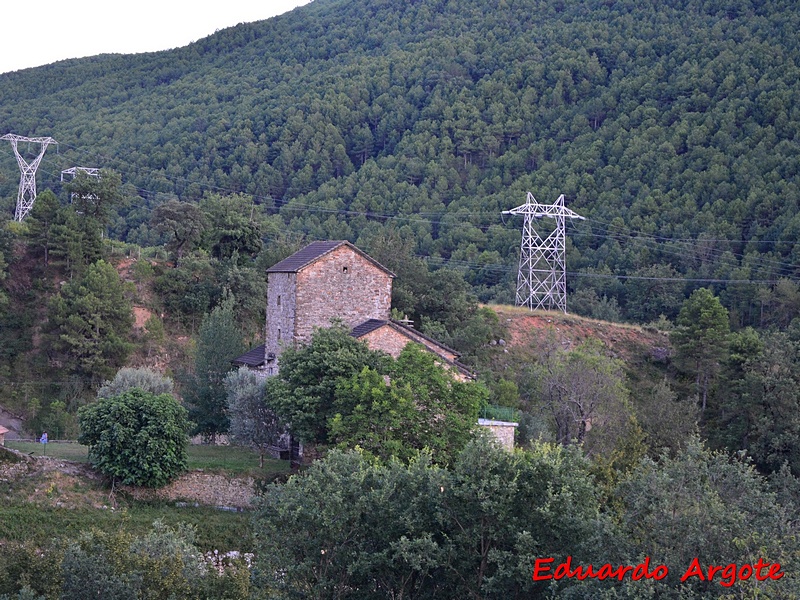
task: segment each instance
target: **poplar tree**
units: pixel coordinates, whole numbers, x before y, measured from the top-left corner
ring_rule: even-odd
[[[709,289],[701,288],[694,291],[689,299],[684,302],[677,319],[677,326],[671,336],[671,342],[675,347],[677,360],[687,372],[694,376],[696,390],[702,410],[706,409],[709,389],[720,370],[722,361],[726,355],[730,328],[728,312]]]
[[[189,406],[190,419],[196,424],[196,432],[213,441],[217,436],[228,432],[229,422],[227,411],[227,395],[224,384],[225,378],[229,371],[234,370],[231,361],[245,351],[241,333],[235,322],[233,309],[235,300],[229,295],[203,319],[199,330],[194,369],[194,373],[187,378],[186,392],[184,396]]]

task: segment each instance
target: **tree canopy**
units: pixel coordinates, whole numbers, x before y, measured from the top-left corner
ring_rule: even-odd
[[[390,362],[384,374],[368,366],[349,378],[341,378],[337,386],[334,403],[335,414],[329,422],[329,439],[344,448],[360,448],[366,453],[386,460],[392,457],[408,460],[422,449],[430,449],[436,462],[451,463],[466,444],[475,428],[480,408],[486,401],[488,392],[481,384],[457,381],[438,364],[434,355],[412,342],[406,346],[396,360]]]
[[[157,487],[164,486],[187,468],[188,419],[186,410],[169,394],[157,395],[135,388],[118,395],[102,399],[80,408],[78,415],[81,432],[78,441],[89,447],[89,459],[99,471],[113,480],[123,484]]]
[[[184,398],[189,406],[189,415],[195,424],[196,432],[212,439],[221,434],[227,433],[229,426],[229,418],[227,412],[227,394],[225,388],[225,376],[234,369],[230,361],[244,352],[243,337],[234,320],[233,308],[234,300],[229,296],[204,317],[198,333],[198,342],[195,354],[193,372],[187,375]]]
[[[128,339],[133,322],[131,303],[126,296],[125,287],[114,267],[101,259],[88,267],[85,275],[68,282],[51,302],[49,317],[53,345],[72,371],[92,379],[99,379],[111,376],[117,368],[122,366],[132,347]]]

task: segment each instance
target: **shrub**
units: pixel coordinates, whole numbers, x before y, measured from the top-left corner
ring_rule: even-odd
[[[79,442],[89,446],[89,459],[102,473],[123,484],[157,487],[165,485],[187,468],[187,432],[189,428],[187,412],[170,394],[157,395],[133,388],[117,396],[101,399],[80,409],[78,414],[81,431]]]

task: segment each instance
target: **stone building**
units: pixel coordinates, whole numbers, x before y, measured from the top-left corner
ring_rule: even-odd
[[[462,381],[475,379],[474,374],[458,361],[459,353],[408,325],[391,319],[391,302],[393,273],[348,241],[319,241],[314,242],[268,269],[266,342],[233,360],[233,364],[258,370],[268,376],[277,374],[282,350],[309,342],[315,329],[330,326],[333,319],[338,319],[350,327],[352,336],[365,342],[370,349],[383,351],[396,358],[409,342],[415,342],[436,355],[439,362],[450,370],[454,377]],[[515,423],[480,419],[479,425],[487,427],[505,448],[513,450]],[[297,454],[303,454],[302,447],[298,445]]]
[[[339,319],[352,330],[352,336],[364,340],[371,349],[380,350],[396,357],[409,341],[418,342],[429,351],[434,353],[461,379],[471,379],[473,374],[458,361],[459,353],[406,325],[390,319],[393,273],[348,241],[316,241],[267,269],[268,284],[266,326],[266,340],[264,344],[235,359],[232,363],[262,370],[267,376],[278,373],[281,352],[288,347],[294,347],[309,342],[315,329],[328,327],[333,319]]]

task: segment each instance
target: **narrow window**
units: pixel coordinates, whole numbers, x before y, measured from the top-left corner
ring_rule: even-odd
[[[281,297],[279,294],[277,297],[277,306],[281,306]]]
[[[277,333],[277,339],[280,340],[281,340],[281,330],[282,329],[278,328]]]

